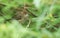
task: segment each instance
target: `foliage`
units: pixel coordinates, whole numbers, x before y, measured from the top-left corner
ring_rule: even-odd
[[[60,38],[60,0],[0,0],[0,38]]]

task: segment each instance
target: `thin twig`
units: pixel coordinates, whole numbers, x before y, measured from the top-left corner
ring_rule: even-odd
[[[31,20],[29,20],[29,22],[26,27],[26,29],[30,26]]]

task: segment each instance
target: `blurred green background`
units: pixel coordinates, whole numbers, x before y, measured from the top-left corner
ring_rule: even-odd
[[[60,38],[60,0],[0,0],[0,38]]]

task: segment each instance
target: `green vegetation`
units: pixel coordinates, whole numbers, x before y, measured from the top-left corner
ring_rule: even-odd
[[[60,0],[0,0],[0,38],[60,38]]]

